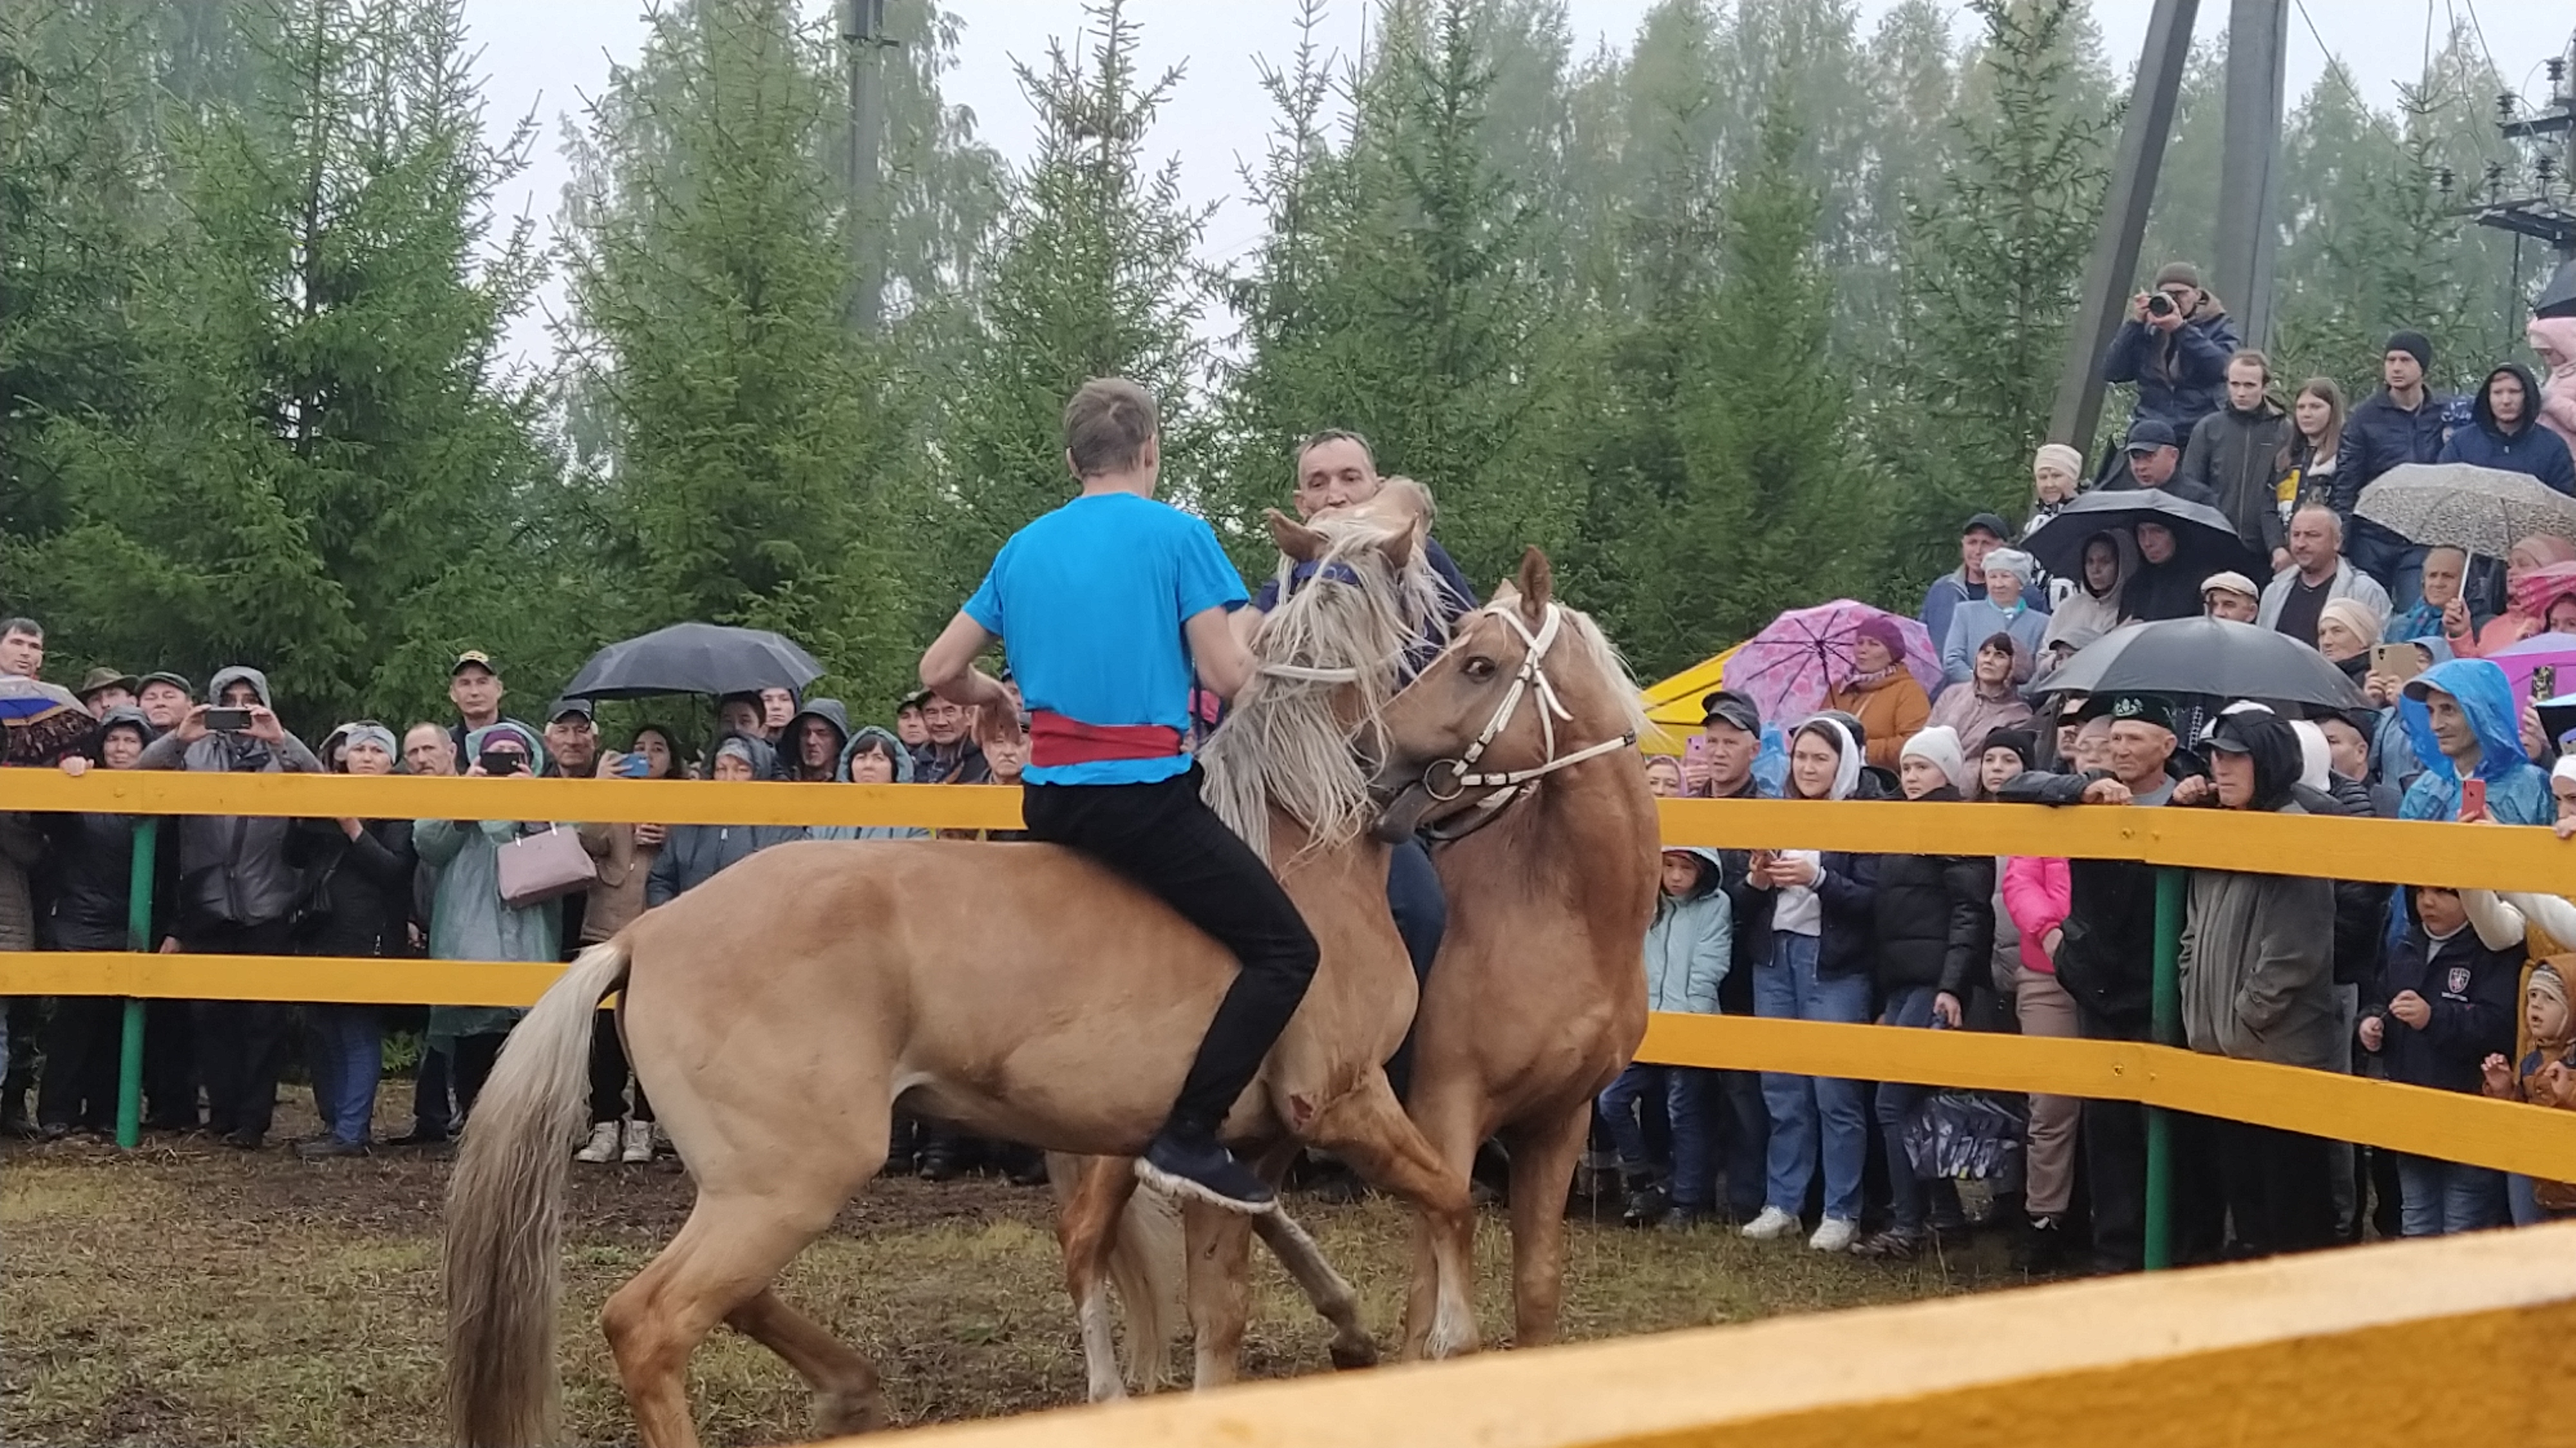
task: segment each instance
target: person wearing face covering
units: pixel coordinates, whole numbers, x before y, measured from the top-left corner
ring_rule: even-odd
[[[1875,941],[1876,856],[1839,851],[1759,850],[1750,857],[1750,885],[1771,894],[1770,947],[1755,968],[1755,1007],[1760,1017],[1864,1023],[1870,1018]],[[1824,1218],[1808,1244],[1820,1252],[1847,1252],[1857,1236],[1868,1129],[1861,1085],[1856,1081],[1765,1072],[1762,1091],[1772,1124],[1767,1154],[1765,1206],[1742,1234],[1758,1241],[1793,1235],[1821,1160],[1825,1183]],[[1804,721],[1792,736],[1787,798],[1837,800],[1876,795],[1863,787],[1863,752],[1849,725],[1829,713]]]
[[[2331,1071],[2347,1069],[2333,976],[2335,897],[2331,880],[2219,870],[2193,870],[2180,961],[2181,1013],[2189,1048],[2202,1053]],[[2207,1127],[2233,1228],[2235,1254],[2256,1257],[2323,1247],[2333,1242],[2334,1222],[2328,1144],[2317,1138],[2248,1123],[2214,1119]],[[2306,814],[2293,795],[2303,768],[2301,744],[2288,723],[2265,711],[2222,715],[2208,743],[2219,807],[2247,813]]]

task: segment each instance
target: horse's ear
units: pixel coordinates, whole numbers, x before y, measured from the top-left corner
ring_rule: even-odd
[[[1515,580],[1518,605],[1528,622],[1534,627],[1541,622],[1552,596],[1552,568],[1544,552],[1534,546],[1526,550]]]
[[[1314,562],[1322,556],[1326,547],[1325,539],[1320,533],[1274,509],[1266,509],[1265,518],[1275,543],[1282,553],[1299,562]]]

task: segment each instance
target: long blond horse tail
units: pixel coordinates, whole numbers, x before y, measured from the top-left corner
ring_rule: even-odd
[[[1184,1226],[1178,1207],[1165,1193],[1140,1191],[1131,1195],[1122,1211],[1107,1252],[1106,1268],[1127,1315],[1128,1381],[1132,1390],[1149,1393],[1168,1382],[1171,1350],[1186,1319],[1185,1282],[1187,1266]]]
[[[556,1441],[560,1402],[556,1357],[561,1287],[562,1219],[571,1144],[583,1125],[594,1012],[603,996],[625,981],[631,956],[621,937],[584,950],[512,1031],[471,1112],[449,1186],[444,1261],[448,1317],[445,1397],[451,1435],[460,1448],[529,1448]]]

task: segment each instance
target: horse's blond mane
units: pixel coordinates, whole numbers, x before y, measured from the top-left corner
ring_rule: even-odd
[[[1351,746],[1354,726],[1373,727],[1393,694],[1402,657],[1437,617],[1438,581],[1416,547],[1399,569],[1387,549],[1416,524],[1355,515],[1308,525],[1326,539],[1317,577],[1347,571],[1360,586],[1312,584],[1289,593],[1283,565],[1281,599],[1254,639],[1257,679],[1200,752],[1208,774],[1203,794],[1229,826],[1266,856],[1273,808],[1295,821],[1308,835],[1307,849],[1335,847],[1357,836],[1375,817],[1366,775]],[[1337,696],[1346,687],[1357,691],[1346,706]]]

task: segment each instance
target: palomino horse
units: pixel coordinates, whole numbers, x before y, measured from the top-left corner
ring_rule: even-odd
[[[634,1067],[697,1186],[693,1211],[668,1248],[608,1301],[601,1317],[645,1448],[695,1445],[684,1376],[695,1346],[720,1322],[754,1337],[811,1385],[822,1432],[854,1432],[884,1421],[878,1374],[867,1360],[782,1301],[770,1284],[885,1161],[894,1104],[1054,1151],[1132,1158],[1162,1119],[1235,966],[1218,945],[1146,893],[1071,851],[1029,843],[803,842],[763,851],[581,954],[514,1032],[474,1110],[450,1188],[446,1236],[449,1422],[467,1448],[515,1448],[555,1441],[560,1396],[555,1367],[567,1150],[581,1126],[592,1009],[613,988]],[[1413,1006],[1415,984],[1385,904],[1386,848],[1366,833],[1374,806],[1349,738],[1376,718],[1414,619],[1405,603],[1422,524],[1361,519],[1310,530],[1271,515],[1281,548],[1332,564],[1264,626],[1262,678],[1206,750],[1210,797],[1236,828],[1262,840],[1323,949],[1307,999],[1224,1127],[1227,1139],[1261,1147],[1288,1138],[1325,1147],[1419,1209],[1430,1248],[1424,1351],[1434,1357],[1473,1349],[1472,1221],[1464,1169],[1446,1165],[1405,1117],[1381,1071]],[[1229,735],[1261,741],[1260,760],[1223,746]]]
[[[1510,1151],[1516,1344],[1534,1347],[1555,1340],[1562,1293],[1564,1206],[1598,1092],[1631,1060],[1647,1023],[1641,949],[1654,910],[1660,837],[1654,806],[1631,747],[1645,724],[1634,684],[1591,619],[1555,601],[1547,559],[1534,549],[1492,604],[1460,621],[1452,644],[1387,708],[1376,786],[1388,803],[1382,831],[1396,839],[1419,826],[1442,842],[1434,855],[1449,902],[1449,924],[1416,1018],[1416,1066],[1408,1111],[1452,1169],[1466,1172],[1480,1143],[1498,1133]],[[1350,1289],[1284,1212],[1253,1224],[1336,1331],[1334,1362],[1365,1362],[1371,1350]],[[1106,1253],[1131,1313],[1130,1353],[1160,1361],[1159,1310],[1135,1300],[1173,1270],[1137,1259],[1170,1244],[1122,1227]],[[1199,1317],[1208,1303],[1233,1312],[1240,1301],[1192,1292],[1201,1388],[1227,1380],[1232,1362],[1210,1363],[1240,1339],[1239,1316]],[[1097,1194],[1118,1192],[1123,1172],[1092,1169],[1066,1203],[1067,1223],[1095,1220]],[[1419,1352],[1428,1308],[1418,1277],[1408,1313],[1407,1350]],[[1114,1395],[1115,1367],[1092,1357],[1094,1396]]]

